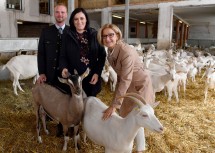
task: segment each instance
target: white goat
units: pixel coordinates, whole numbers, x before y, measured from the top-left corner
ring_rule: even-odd
[[[158,92],[162,91],[165,87],[168,81],[173,80],[175,79],[176,73],[175,66],[171,67],[172,66],[169,66],[169,70],[168,70],[164,67],[159,69],[159,70],[155,72],[156,71],[150,71],[151,75],[152,83],[155,93]],[[164,71],[165,73],[162,72]]]
[[[114,92],[116,87],[117,81],[117,75],[113,68],[108,64],[105,64],[105,66],[102,72],[101,76],[104,82],[107,83],[109,80],[111,91]]]
[[[32,90],[32,92],[34,100],[34,106],[36,115],[36,119],[37,127],[36,125],[38,140],[41,144],[42,143],[42,139],[40,133],[40,128],[39,115],[41,116],[43,123],[43,127],[46,133],[48,134],[48,130],[46,129],[45,120],[45,115],[41,115],[40,111],[38,110],[41,110],[41,106],[49,116],[58,122],[59,122],[63,125],[64,137],[64,142],[63,151],[67,150],[67,144],[69,140],[68,132],[68,128],[71,127],[77,126],[80,122],[83,116],[83,112],[84,108],[82,93],[83,93],[82,88],[82,80],[88,75],[89,71],[89,69],[87,69],[85,73],[80,76],[82,77],[80,77],[75,70],[75,75],[69,75],[68,79],[59,78],[60,81],[69,85],[71,89],[72,95],[65,94],[60,91],[54,87],[47,84],[37,84]]]
[[[208,102],[207,101],[207,97],[208,89],[213,89],[215,92],[215,67],[209,67],[208,69],[207,67],[205,74],[202,76],[206,76],[205,85],[205,91],[204,94],[205,92],[204,103]]]
[[[178,88],[180,92],[180,88],[182,85],[183,89],[184,97],[185,95],[186,89],[187,79],[187,73],[183,72],[178,72],[175,74],[177,74],[179,78],[179,81]]]
[[[35,84],[36,81],[38,77],[37,57],[36,55],[35,55],[21,55],[13,57],[0,69],[3,70],[6,68],[10,71],[11,78],[13,81],[13,87],[15,95],[18,95],[17,90],[17,86],[23,93],[24,91],[20,85],[19,80],[28,79],[34,77],[33,83]]]
[[[138,109],[133,109],[124,119],[115,113],[106,121],[102,120],[103,113],[108,107],[101,101],[95,97],[89,97],[84,100],[85,104],[85,112],[83,120],[83,128],[89,138],[95,143],[105,147],[105,153],[132,153],[133,142],[140,128],[143,127],[150,129],[152,131],[160,133],[163,131],[163,127],[157,118],[154,114],[154,111],[152,107],[144,101],[142,97],[137,97],[137,94],[131,93],[120,98],[126,97],[130,98],[136,102],[138,106]]]
[[[174,92],[176,100],[176,102],[179,102],[178,93],[178,89],[177,91],[178,87],[179,77],[177,73],[175,76],[175,79],[174,80],[170,80],[166,83],[165,87],[166,86],[168,94],[168,102],[170,102],[172,97],[172,92]]]
[[[195,79],[198,72],[198,71],[196,67],[193,67],[193,68],[189,70],[187,76],[188,74],[189,79],[190,77],[193,83],[194,82],[197,80]]]
[[[109,75],[110,83],[111,91],[114,92],[116,87],[117,81],[117,75],[113,68],[110,66],[109,67],[110,77]]]
[[[105,64],[105,66],[102,71],[101,76],[101,77],[105,83],[106,85],[108,82],[110,74],[108,70],[105,68],[106,66]]]

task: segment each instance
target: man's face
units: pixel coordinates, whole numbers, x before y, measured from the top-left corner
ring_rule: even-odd
[[[67,8],[64,6],[56,6],[54,12],[55,19],[57,23],[64,23],[67,17]]]

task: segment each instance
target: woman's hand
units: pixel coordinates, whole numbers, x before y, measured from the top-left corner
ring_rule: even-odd
[[[102,119],[105,120],[106,120],[111,117],[111,116],[116,110],[117,109],[113,106],[108,106],[110,107],[106,109],[103,113],[104,113]]]
[[[69,73],[67,68],[65,68],[62,70],[62,74],[61,74],[63,78],[67,78]]]
[[[44,83],[46,80],[47,79],[45,74],[40,74],[39,78],[37,79],[37,83],[40,84]]]
[[[95,85],[97,83],[98,79],[98,75],[96,74],[95,73],[92,77],[91,81],[88,83]]]

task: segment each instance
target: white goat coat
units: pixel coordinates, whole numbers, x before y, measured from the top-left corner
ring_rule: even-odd
[[[19,80],[32,78],[32,77],[36,76],[38,71],[37,64],[37,56],[35,55],[19,55],[21,56],[16,56],[12,58],[7,62],[6,66],[10,71],[11,73],[15,75],[15,74],[19,75]]]
[[[20,55],[12,58],[6,63],[2,69],[3,69],[7,68],[10,72],[11,78],[13,80],[13,84],[14,92],[17,96],[17,86],[22,92],[23,90],[20,85],[18,80],[28,79],[34,77],[35,77],[33,83],[35,83],[37,78],[38,78],[38,73],[37,60],[37,56],[35,55]]]
[[[103,113],[108,107],[96,97],[89,97],[84,100],[85,106],[85,111],[83,121],[83,128],[87,135],[91,140],[97,144],[105,147],[105,153],[131,153],[133,145],[134,139],[136,136],[140,127],[145,127],[153,131],[157,132],[161,132],[163,128],[162,126],[154,114],[154,110],[149,104],[142,106],[140,110],[133,109],[124,119],[115,113],[113,113],[111,117],[107,120],[102,120]],[[143,117],[147,114],[148,117],[145,118]],[[143,109],[145,114],[143,116]]]

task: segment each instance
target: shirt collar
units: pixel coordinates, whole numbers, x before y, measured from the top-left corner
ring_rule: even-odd
[[[65,27],[65,24],[62,26],[61,27],[56,24],[55,25],[57,29],[62,28],[63,31]]]

